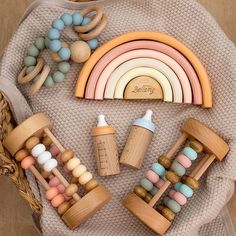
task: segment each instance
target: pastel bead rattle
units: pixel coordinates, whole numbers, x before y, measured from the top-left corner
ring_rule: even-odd
[[[69,228],[73,229],[77,227],[87,220],[111,200],[111,195],[98,181],[94,179],[92,173],[87,170],[86,166],[82,164],[80,159],[76,157],[73,151],[69,149],[65,149],[52,133],[50,130],[53,126],[49,119],[43,113],[38,113],[27,119],[15,128],[4,140],[3,144],[6,149],[15,157],[16,161],[21,163],[22,168],[26,170],[28,169],[33,173],[35,177],[45,190],[45,196],[54,208],[56,208],[62,219]],[[68,182],[58,169],[59,162],[73,175],[73,183]],[[87,193],[83,196],[78,195],[78,185],[82,186]],[[34,166],[37,161],[42,170],[41,172]]]
[[[157,162],[153,163],[151,169],[147,171],[146,175],[127,197],[123,200],[123,204],[128,210],[156,233],[162,235],[166,232],[175,218],[182,208],[192,196],[195,190],[199,188],[199,180],[214,161],[216,159],[222,162],[229,150],[229,146],[225,141],[212,130],[196,119],[190,118],[185,123],[181,129],[182,134],[170,150],[164,155],[158,158]],[[205,154],[198,163],[191,173],[187,173],[187,169],[191,166],[192,162],[196,160],[201,152]],[[188,145],[174,158],[177,151],[185,142]],[[168,196],[161,198],[171,186]],[[158,202],[158,206],[156,207],[157,202]]]
[[[152,139],[153,135],[155,131],[155,126],[152,121],[152,116],[153,112],[151,110],[147,110],[146,113],[143,118],[135,120],[132,127],[126,144],[123,151],[120,159],[120,163],[129,166],[133,168],[140,169],[141,167],[147,151]]]

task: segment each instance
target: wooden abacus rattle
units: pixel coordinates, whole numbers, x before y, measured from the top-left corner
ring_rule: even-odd
[[[182,134],[167,154],[160,157],[157,162],[153,164],[151,169],[146,173],[146,177],[141,180],[139,185],[135,187],[133,193],[130,193],[123,201],[123,205],[132,213],[155,232],[162,235],[167,231],[175,217],[175,216],[181,209],[181,207],[187,203],[187,199],[193,195],[193,191],[199,187],[199,183],[198,181],[215,159],[222,161],[229,151],[229,147],[227,143],[213,131],[195,119],[191,118],[182,126],[181,130]],[[202,153],[206,154],[204,156],[190,175],[186,175],[186,169],[190,167],[193,161],[197,159],[198,153]],[[157,211],[154,207],[166,191],[174,183],[174,189],[170,190],[169,197],[164,197],[162,204],[157,207]],[[185,147],[181,153],[177,155],[176,159],[172,162],[172,158],[176,152],[188,139],[188,146]]]
[[[63,147],[50,130],[53,126],[49,119],[43,113],[38,113],[27,119],[14,129],[6,138],[3,143],[7,150],[15,157],[16,161],[20,162],[23,169],[29,169],[44,188],[46,191],[45,196],[58,211],[62,219],[70,229],[74,229],[93,215],[107,203],[108,203],[111,198],[111,194],[101,185],[94,179],[92,175],[74,154],[72,150],[66,149]],[[71,171],[74,179],[73,183],[71,184],[67,181],[57,168],[58,163],[56,159],[52,158],[56,156],[60,156],[61,162],[65,164],[64,169]],[[86,190],[87,194],[82,197],[77,193],[79,187],[74,183],[77,182]],[[34,165],[36,159],[43,170],[42,175]],[[53,183],[56,179],[59,183],[55,185],[48,183],[45,179],[50,177]]]

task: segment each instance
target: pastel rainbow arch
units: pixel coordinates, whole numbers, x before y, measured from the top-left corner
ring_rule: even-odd
[[[107,99],[123,99],[127,98],[127,88],[131,88],[130,83],[133,87],[137,83],[137,87],[145,82],[149,81],[162,89],[163,95],[163,100],[167,102],[184,103],[192,103],[196,105],[201,105],[206,108],[212,107],[212,93],[209,79],[205,69],[196,55],[182,43],[176,39],[163,33],[146,31],[148,32],[134,32],[128,33],[113,39],[106,43],[95,51],[83,67],[79,75],[76,87],[75,97],[100,100]],[[141,79],[148,76],[151,79]],[[145,89],[136,90],[145,92]],[[144,98],[141,94],[140,99]]]

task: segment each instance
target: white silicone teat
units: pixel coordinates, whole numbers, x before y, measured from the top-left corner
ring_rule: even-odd
[[[147,110],[145,115],[144,115],[142,119],[152,122],[152,119],[153,111],[149,109],[150,110]]]
[[[108,126],[108,125],[105,119],[105,115],[102,115],[102,114],[98,116],[98,120],[97,127]]]

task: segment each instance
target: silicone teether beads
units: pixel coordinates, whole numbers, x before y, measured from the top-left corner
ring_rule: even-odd
[[[124,164],[137,169],[140,169],[141,167],[149,146],[151,142],[155,129],[155,125],[152,122],[152,116],[153,112],[151,110],[147,110],[147,111],[144,117],[140,119],[135,120],[131,129],[128,139],[121,156],[120,163]]]
[[[92,134],[94,145],[98,174],[101,176],[106,176],[119,174],[120,172],[118,154],[115,136],[115,130],[110,126],[107,123],[104,115],[99,115],[98,120],[97,127],[96,127],[92,129]]]

